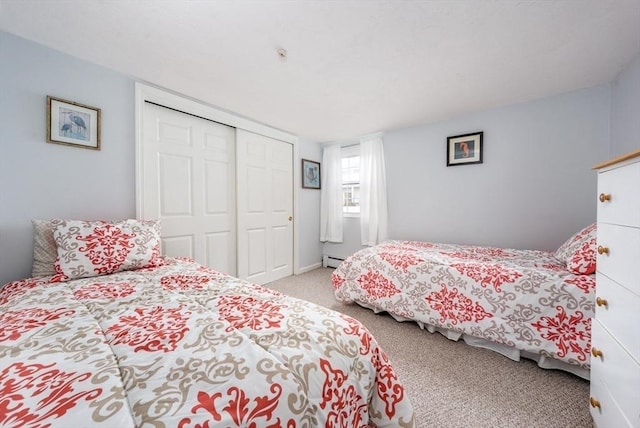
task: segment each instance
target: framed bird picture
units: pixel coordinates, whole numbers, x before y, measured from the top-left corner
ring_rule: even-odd
[[[47,96],[47,142],[96,150],[100,150],[101,118],[101,109],[74,102],[57,98],[51,96]]]
[[[311,189],[321,189],[320,163],[310,160],[302,159],[302,188]]]

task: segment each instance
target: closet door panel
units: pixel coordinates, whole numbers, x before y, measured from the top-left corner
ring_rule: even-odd
[[[235,129],[221,124],[149,103],[144,105],[142,133],[142,153],[143,199],[142,216],[148,219],[160,219],[162,224],[163,253],[169,256],[189,257],[204,265],[232,275],[236,275],[236,209],[235,190],[236,186]]]
[[[260,284],[270,282],[293,274],[293,149],[292,144],[242,130],[237,130],[238,208],[238,277]]]

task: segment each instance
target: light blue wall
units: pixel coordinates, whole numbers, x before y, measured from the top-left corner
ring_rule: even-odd
[[[609,86],[604,86],[479,113],[436,124],[390,132],[385,135],[389,193],[390,234],[395,238],[516,248],[554,250],[572,234],[596,220],[596,174],[590,168],[607,156],[609,120]],[[484,131],[484,163],[446,168],[446,137],[475,132]]]
[[[611,88],[611,125],[610,150],[609,157],[613,158],[631,151],[640,149],[640,55],[638,55],[617,77],[612,83]]]
[[[322,244],[319,239],[320,233],[320,190],[300,188],[298,195],[298,220],[299,226],[298,230],[299,236],[299,265],[301,269],[317,266],[322,261]],[[300,158],[314,161],[321,162],[321,146],[316,142],[303,138],[299,138],[298,152]],[[294,186],[301,187],[301,183],[294,183]]]
[[[609,86],[605,85],[581,91],[478,113],[447,121],[385,132],[384,137],[391,238],[505,247],[554,250],[578,229],[596,221],[596,174],[590,167],[606,158],[608,153],[610,98]],[[446,137],[475,132],[484,131],[484,164],[446,167]],[[345,240],[343,244],[325,244],[324,250],[327,254],[344,257],[360,247],[359,222],[346,220],[345,225]]]
[[[8,281],[30,276],[32,259],[32,232],[31,219],[57,217],[87,219],[115,219],[135,216],[134,142],[134,80],[104,68],[84,62],[4,32],[0,32],[0,286]],[[45,122],[47,94],[102,109],[102,149],[97,151],[46,143]]]

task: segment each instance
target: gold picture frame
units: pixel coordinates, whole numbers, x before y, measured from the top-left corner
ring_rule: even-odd
[[[58,144],[77,147],[94,150],[100,150],[101,146],[101,109],[71,101],[49,96],[47,96],[47,124],[46,131],[48,143]]]

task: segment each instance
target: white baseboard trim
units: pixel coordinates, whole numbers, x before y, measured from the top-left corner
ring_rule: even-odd
[[[305,267],[301,267],[299,268],[297,273],[295,274],[302,274],[316,269],[322,267],[322,263],[320,262]]]
[[[337,268],[344,259],[338,256],[333,256],[325,254],[323,256],[323,261],[322,263],[323,267],[328,267]]]

